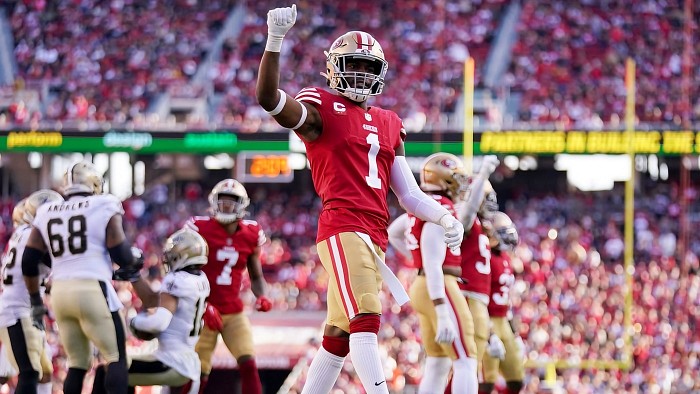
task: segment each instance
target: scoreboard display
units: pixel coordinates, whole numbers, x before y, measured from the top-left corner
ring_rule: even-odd
[[[273,152],[241,152],[237,154],[236,167],[236,178],[243,183],[287,183],[292,182],[294,175],[289,163],[289,155],[285,153]]]

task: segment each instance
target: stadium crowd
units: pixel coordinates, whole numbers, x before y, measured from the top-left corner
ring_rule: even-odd
[[[681,125],[683,118],[696,122],[700,119],[700,86],[697,82],[700,69],[691,62],[691,54],[700,51],[700,36],[697,28],[691,31],[689,59],[683,59],[685,41],[684,26],[683,1],[609,1],[588,0],[574,3],[562,1],[524,1],[522,13],[517,26],[518,39],[512,51],[513,60],[505,78],[513,92],[523,92],[518,118],[523,122],[557,122],[567,127],[598,127],[604,123],[620,124],[619,115],[625,111],[625,58],[630,57],[636,61],[636,114],[640,121]],[[692,8],[695,22],[700,18],[700,9],[697,0]],[[688,66],[688,82],[683,80],[684,61]],[[688,89],[684,96],[684,82]]]
[[[621,190],[607,192],[536,196],[521,194],[500,203],[519,229],[522,241],[515,254],[523,262],[523,271],[518,274],[512,301],[516,327],[527,344],[528,358],[539,361],[562,359],[622,360],[624,356],[623,323],[624,287],[622,224],[623,201]],[[700,238],[692,236],[684,259],[678,255],[679,207],[677,185],[662,184],[639,195],[635,216],[636,239],[632,318],[633,367],[629,372],[596,370],[560,370],[559,383],[567,393],[658,392],[688,393],[700,389],[700,332],[696,329],[700,318]],[[326,293],[325,273],[315,252],[315,218],[321,206],[312,192],[290,193],[281,189],[251,187],[251,217],[258,220],[270,239],[263,248],[262,263],[270,287],[268,294],[276,310],[323,310]],[[146,266],[150,277],[157,281],[162,275],[160,256],[162,241],[193,214],[205,214],[208,205],[202,196],[193,191],[174,204],[162,199],[161,192],[125,200],[127,234],[146,254]],[[389,387],[396,392],[412,392],[421,378],[421,343],[417,317],[409,307],[399,308],[385,294],[380,340]],[[407,289],[415,276],[412,265],[390,249],[386,259]],[[359,394],[361,385],[348,362],[336,385],[338,392]],[[131,317],[137,313],[139,302],[125,282],[116,282],[119,295]],[[546,389],[543,370],[530,369],[526,377],[526,392],[531,393]],[[48,336],[55,355],[56,382],[62,381],[60,364],[66,361],[56,336]],[[0,210],[5,226],[10,223],[11,203],[7,201]],[[244,292],[248,309],[255,303],[252,293]],[[401,212],[396,202],[392,201],[392,217]],[[131,337],[131,345],[138,346],[140,341]],[[310,343],[309,353],[317,347]],[[295,389],[304,381],[303,374]]]
[[[4,0],[0,4],[6,8],[14,39],[14,54],[18,70],[16,87],[3,87],[2,94],[12,96],[12,90],[27,88],[42,91],[41,106],[32,106],[19,95],[6,111],[6,122],[24,124],[33,120],[78,119],[124,121],[142,119],[160,92],[216,94],[223,99],[214,101],[211,122],[249,132],[278,129],[255,102],[254,83],[265,40],[265,14],[270,5],[267,1],[249,2],[240,35],[223,41],[220,58],[209,69],[203,84],[193,85],[192,78],[213,46],[213,39],[221,30],[225,19],[239,2],[233,0],[148,2],[91,0],[46,2]],[[700,52],[699,29],[692,29],[687,43],[684,33],[683,1],[609,1],[587,0],[572,5],[567,2],[523,1],[510,66],[495,88],[507,87],[511,93],[522,93],[514,125],[528,125],[532,122],[555,122],[565,127],[585,127],[618,126],[625,106],[624,59],[629,56],[637,62],[637,117],[643,122],[681,124],[684,119],[696,123],[700,118],[700,86],[697,82],[700,69],[683,58],[685,44],[691,54]],[[389,0],[379,1],[313,2],[304,3],[301,27],[292,31],[283,52],[291,65],[283,71],[284,84],[297,90],[322,83],[318,73],[324,70],[322,50],[330,46],[329,38],[351,29],[362,29],[372,32],[383,45],[390,66],[388,89],[375,104],[395,111],[404,118],[409,129],[426,131],[444,124],[447,115],[454,113],[462,87],[463,63],[467,56],[474,57],[477,65],[475,83],[481,86],[484,66],[508,0],[405,2],[398,8]],[[700,19],[700,7],[695,1],[694,20]]]

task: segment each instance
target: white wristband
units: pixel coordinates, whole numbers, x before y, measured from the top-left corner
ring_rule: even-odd
[[[278,92],[280,93],[280,99],[278,103],[274,109],[270,111],[267,111],[268,114],[272,116],[278,115],[283,109],[286,103],[287,95],[283,90],[279,89],[278,88]]]
[[[268,34],[265,50],[271,52],[277,52],[277,53],[281,52],[282,41],[283,41],[284,36],[280,36],[271,34]]]
[[[296,126],[293,127],[292,130],[295,130],[302,126],[305,122],[307,118],[307,111],[306,106],[302,103],[298,103],[301,105],[302,111],[301,117],[299,121]]]

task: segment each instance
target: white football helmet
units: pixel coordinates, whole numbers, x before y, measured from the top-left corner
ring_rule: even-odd
[[[327,59],[327,71],[321,74],[326,77],[329,87],[337,91],[341,94],[356,102],[365,102],[368,97],[381,94],[385,84],[384,80],[388,69],[388,65],[380,44],[368,33],[360,31],[350,31],[336,39],[328,52],[324,52]],[[369,62],[372,66],[372,72],[347,71],[346,67],[348,62],[353,60],[363,60]]]
[[[58,192],[48,189],[42,189],[33,193],[27,197],[24,203],[24,207],[23,220],[27,223],[32,223],[36,214],[37,209],[42,205],[49,202],[57,202],[64,201],[64,199]]]
[[[63,180],[63,193],[67,196],[80,193],[101,194],[103,187],[103,178],[92,163],[86,162],[77,162],[68,167]]]
[[[16,228],[23,224],[29,224],[24,221],[24,203],[26,202],[26,198],[17,202],[13,210],[12,217],[13,227]]]
[[[467,173],[461,160],[456,155],[440,152],[431,155],[426,159],[421,166],[420,181],[420,186],[423,191],[429,192],[444,191],[454,202],[467,188],[469,183]]]
[[[166,269],[172,271],[178,271],[190,266],[204,266],[208,261],[208,245],[204,238],[197,232],[188,228],[183,228],[172,234],[166,241],[163,250],[163,262]]]
[[[234,179],[226,179],[216,184],[210,193],[208,198],[211,210],[216,220],[223,224],[227,224],[243,218],[247,213],[246,209],[250,203],[245,187],[241,183]],[[226,195],[234,198],[232,206],[226,209],[226,203],[219,200],[219,195]]]

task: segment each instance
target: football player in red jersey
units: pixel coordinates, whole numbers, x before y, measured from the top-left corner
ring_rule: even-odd
[[[488,309],[493,332],[502,341],[506,354],[498,355],[493,355],[488,350],[483,359],[483,382],[479,387],[479,393],[490,394],[493,390],[500,371],[506,381],[506,394],[518,394],[523,386],[524,372],[522,339],[515,336],[508,318],[510,311],[510,290],[514,283],[515,278],[511,264],[510,254],[518,244],[518,233],[510,218],[504,212],[495,212],[491,220],[493,228],[490,236],[492,281],[491,282],[491,294]]]
[[[450,251],[442,241],[444,230],[435,224],[425,222],[412,215],[403,214],[389,226],[390,243],[403,254],[413,258],[414,264],[419,270],[418,275],[411,288],[411,304],[418,314],[422,339],[426,354],[424,373],[418,390],[418,394],[441,393],[445,389],[450,368],[454,367],[454,383],[451,389],[451,394],[463,393],[470,394],[476,393],[478,385],[476,351],[472,318],[466,300],[461,294],[458,283],[462,275],[460,251]],[[454,213],[454,202],[458,200],[467,184],[467,175],[461,160],[452,154],[437,153],[428,157],[423,163],[421,173],[421,189],[429,193],[437,201]]]
[[[498,159],[494,156],[484,156],[479,172],[473,178],[469,188],[467,199],[458,206],[458,216],[465,227],[466,233],[464,240],[461,246],[462,268],[462,273],[465,283],[460,284],[463,295],[466,296],[474,322],[475,337],[477,348],[477,359],[480,363],[483,356],[489,336],[489,318],[487,308],[489,302],[491,277],[489,239],[482,226],[482,221],[488,221],[494,212],[498,210],[495,192],[488,179],[499,163]]]
[[[463,227],[447,209],[421,191],[404,157],[404,141],[406,133],[396,113],[366,104],[369,97],[382,93],[388,66],[380,45],[369,33],[358,31],[347,32],[335,40],[326,54],[325,80],[332,91],[313,87],[304,88],[293,98],[279,88],[280,70],[280,54],[283,38],[296,21],[296,6],[269,10],[268,15],[268,38],[260,66],[256,91],[259,104],[282,126],[293,129],[305,144],[314,186],[324,205],[319,216],[317,242],[319,257],[330,278],[327,303],[328,309],[322,345],[311,364],[303,393],[328,393],[332,388],[347,354],[351,354],[356,371],[367,393],[389,393],[380,359],[377,339],[382,309],[378,293],[383,279],[400,305],[407,302],[408,294],[384,262],[384,252],[388,243],[387,231],[389,216],[387,201],[389,188],[393,189],[403,207],[420,219],[441,225],[445,231],[445,242],[452,248],[458,247],[464,234]]]
[[[257,311],[268,312],[272,303],[265,297],[266,285],[260,262],[261,245],[267,240],[259,224],[252,220],[243,220],[250,201],[243,185],[234,179],[226,179],[216,184],[209,195],[210,208],[213,215],[205,217],[194,217],[187,222],[185,226],[198,232],[207,242],[209,248],[208,263],[201,268],[207,276],[211,289],[204,321],[205,325],[195,349],[200,358],[202,369],[200,393],[204,392],[208,377],[212,369],[211,360],[219,334],[232,355],[236,358],[240,371],[243,393],[261,394],[262,388],[255,361],[251,326],[248,318],[243,312],[243,304],[240,298],[240,291],[243,274],[247,267],[251,282],[251,289],[257,298],[256,307]],[[218,326],[212,323],[219,320]]]

